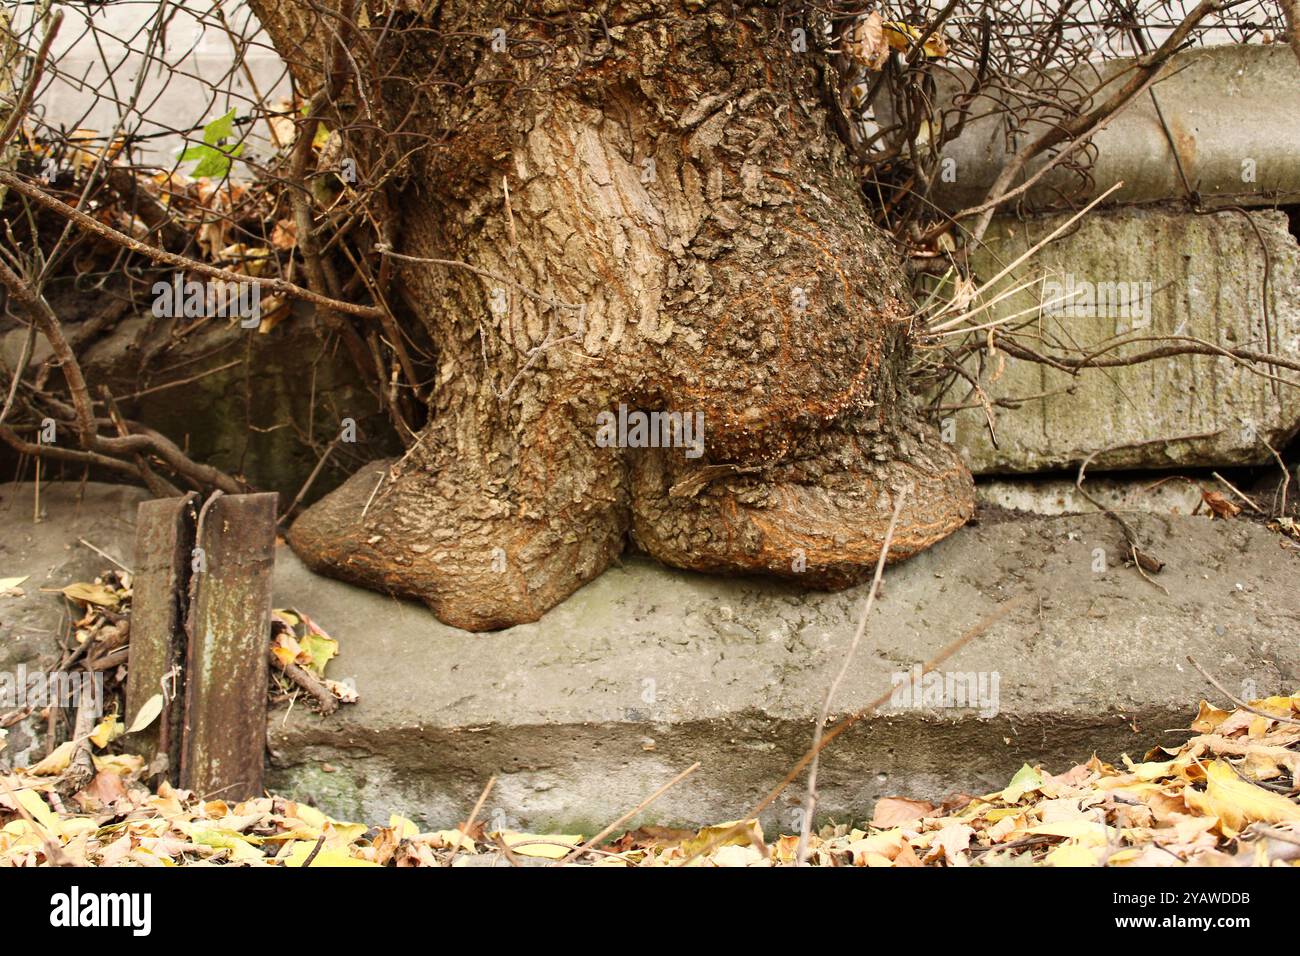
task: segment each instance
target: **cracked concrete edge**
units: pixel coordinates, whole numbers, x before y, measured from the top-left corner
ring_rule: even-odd
[[[652,733],[628,723],[439,729],[404,733],[321,730],[318,734],[272,732],[269,783],[276,792],[312,801],[343,820],[385,821],[390,813],[404,814],[425,829],[448,828],[465,819],[490,776],[497,778],[480,818],[492,828],[593,834],[633,807],[698,759],[702,767],[630,823],[691,827],[737,817],[753,808],[785,775],[811,744],[813,724],[749,712],[725,718],[670,726]],[[977,795],[999,790],[1025,762],[1059,774],[1096,753],[1104,760],[1118,763],[1125,752],[1137,761],[1158,741],[1179,742],[1184,738],[1164,732],[1189,723],[1193,710],[1155,707],[1104,716],[1041,714],[950,720],[911,715],[878,718],[855,725],[822,753],[817,822],[863,822],[881,797],[901,796],[938,802],[957,791]],[[761,816],[766,832],[798,832],[796,813],[806,794],[802,775]]]

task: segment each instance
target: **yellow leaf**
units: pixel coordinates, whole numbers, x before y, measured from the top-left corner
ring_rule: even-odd
[[[357,823],[346,823],[331,821],[326,831],[330,834],[327,838],[327,845],[333,847],[348,846],[366,834],[369,829],[368,825]]]
[[[761,826],[755,818],[745,821],[733,821],[700,829],[695,837],[682,842],[680,846],[688,857],[701,851],[713,841],[734,828],[737,828],[737,832],[716,844],[720,846],[733,845],[744,845],[756,842],[764,842]]]
[[[761,852],[753,845],[743,846],[730,845],[720,847],[710,857],[712,863],[719,867],[742,867],[762,863],[764,859]],[[889,861],[885,861],[887,866]]]
[[[1189,807],[1205,815],[1218,817],[1223,825],[1236,833],[1252,822],[1282,823],[1300,821],[1300,807],[1282,795],[1265,790],[1240,778],[1227,761],[1215,760],[1206,764],[1207,788],[1203,793],[1189,787],[1182,792]],[[1233,835],[1225,831],[1225,836]]]
[[[1198,717],[1191,723],[1191,729],[1203,734],[1213,732],[1221,722],[1230,716],[1229,712],[1217,708],[1211,705],[1206,700],[1201,700],[1199,704]]]
[[[1023,833],[1033,835],[1043,835],[1063,837],[1078,840],[1096,841],[1105,842],[1112,828],[1096,821],[1083,819],[1076,819],[1036,825],[1026,828]]]
[[[884,37],[888,45],[903,52],[908,52],[926,31],[926,27],[894,21],[883,23]],[[923,50],[924,57],[937,58],[947,55],[948,49],[941,30],[936,30],[925,42]]]
[[[113,740],[122,735],[123,731],[121,723],[117,719],[116,714],[110,714],[101,720],[89,736],[90,741],[99,749],[104,749]]]
[[[40,795],[31,789],[19,789],[13,794],[22,807],[28,812],[37,823],[53,833],[57,833],[59,828],[59,820]]]
[[[76,582],[65,587],[60,591],[70,600],[107,607],[114,607],[118,605],[119,601],[118,595],[111,589],[104,585]]]
[[[17,588],[26,580],[28,576],[23,576],[19,577],[14,577],[0,578],[0,592],[9,591]]]
[[[983,814],[986,820],[992,823],[998,822],[1005,818],[1017,816],[1024,813],[1025,809],[1021,807],[1010,807],[1006,808],[993,808],[989,809]]]
[[[1139,781],[1150,782],[1163,778],[1176,775],[1176,766],[1182,761],[1172,760],[1160,762],[1147,762],[1139,764],[1132,764],[1125,755],[1124,759],[1130,770]]]
[[[296,639],[290,635],[281,633],[276,638],[272,646],[272,651],[281,665],[286,667],[291,664],[295,663],[301,654],[301,648]]]
[[[396,814],[391,814],[389,826],[394,830],[396,835],[399,840],[404,840],[413,838],[419,834],[419,830],[413,822],[406,818]],[[365,833],[365,828],[361,831]]]
[[[1118,851],[1110,855],[1107,861],[1108,865],[1115,866],[1128,864],[1141,857],[1142,850],[1135,848],[1127,848]]]
[[[191,841],[197,845],[228,850],[232,859],[239,860],[264,859],[264,854],[253,845],[257,838],[246,836],[237,832],[223,829],[206,829],[192,828],[189,834]]]
[[[377,867],[377,863],[353,857],[346,849],[323,847],[312,861],[311,867]],[[315,842],[299,841],[290,845],[289,852],[280,861],[284,867],[301,867],[316,846]]]
[[[424,834],[420,838],[426,841],[435,848],[442,848],[449,849],[457,846],[464,851],[475,852],[475,842],[470,837],[458,830],[440,830],[430,834]]]
[[[34,775],[41,776],[50,776],[59,774],[66,770],[69,764],[75,748],[73,742],[69,741],[62,744],[31,768],[30,772]]]
[[[901,830],[896,828],[862,839],[850,841],[844,848],[852,853],[855,866],[870,865],[864,861],[871,856],[881,856],[891,861],[899,854],[906,839]]]
[[[299,820],[318,831],[323,830],[329,820],[325,814],[315,808],[303,803],[291,803],[286,808],[284,816],[288,818],[295,818]]]
[[[1046,865],[1058,867],[1090,867],[1099,865],[1099,861],[1094,853],[1089,849],[1081,845],[1070,843],[1056,848],[1047,854],[1045,861]]]
[[[1277,716],[1287,717],[1291,715],[1297,698],[1292,696],[1270,696],[1270,697],[1252,701],[1251,706],[1255,709]],[[0,581],[0,591],[4,584]]]
[[[1024,763],[1021,769],[1013,777],[1006,788],[1002,792],[1001,797],[1004,802],[1012,804],[1016,803],[1026,794],[1042,788],[1044,782],[1041,771]]]
[[[94,755],[92,759],[96,770],[109,770],[123,777],[139,773],[144,769],[144,758],[138,755],[126,754],[115,754],[113,755]]]
[[[13,849],[27,849],[40,850],[45,848],[46,842],[51,837],[40,826],[30,823],[25,819],[20,818],[12,821],[4,826],[2,832],[14,839],[4,841],[0,846],[6,844]]]

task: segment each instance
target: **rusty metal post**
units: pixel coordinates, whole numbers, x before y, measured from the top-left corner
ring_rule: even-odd
[[[190,589],[184,735],[180,762],[180,785],[206,797],[239,800],[261,795],[265,749],[268,657],[277,497],[276,493],[231,496],[213,495],[199,513]]]
[[[138,511],[126,702],[126,726],[131,727],[142,708],[156,695],[163,694],[163,710],[157,720],[138,733],[139,749],[150,762],[150,775],[159,774],[176,783],[179,763],[182,709],[181,670],[186,654],[185,616],[187,611],[190,564],[194,541],[198,496],[192,493],[184,497],[141,502]]]

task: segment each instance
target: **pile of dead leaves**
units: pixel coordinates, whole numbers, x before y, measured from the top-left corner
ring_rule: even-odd
[[[123,712],[129,650],[133,587],[132,574],[125,570],[109,570],[87,582],[75,582],[53,591],[63,595],[73,613],[54,673],[85,672],[102,677],[102,685],[91,702],[98,725],[91,739],[103,747],[98,738],[109,740],[147,728],[164,709],[161,692],[144,704],[131,728],[124,728],[117,715]],[[355,703],[359,698],[353,685],[326,677],[326,666],[339,652],[339,644],[306,614],[294,608],[273,610],[268,647],[274,667],[267,685],[271,705],[301,703],[327,715],[340,705]],[[71,739],[56,745],[57,739],[76,736],[71,724],[59,734],[60,724],[46,709],[47,725],[52,728],[47,757],[41,763],[45,774],[65,772],[75,747]],[[30,704],[0,714],[0,751],[4,751],[5,730],[39,712]],[[26,577],[0,578],[0,592],[21,595]],[[56,719],[65,712],[54,710]]]
[[[1299,695],[1261,699],[1229,712],[1202,702],[1188,741],[1179,748],[1158,748],[1117,768],[1094,758],[1057,776],[1025,765],[1001,791],[980,797],[956,797],[940,806],[897,798],[882,800],[865,827],[829,826],[810,839],[808,863],[819,866],[1034,865],[1061,866],[1294,866],[1300,857],[1300,810],[1295,777],[1300,756]],[[586,847],[581,835],[490,832],[474,821],[454,829],[423,833],[411,820],[396,815],[379,828],[336,820],[310,806],[271,796],[230,805],[220,800],[205,801],[165,785],[153,793],[139,783],[144,761],[129,755],[96,754],[94,781],[68,798],[60,795],[60,761],[50,759],[0,778],[0,864],[328,866],[465,866],[578,864],[612,866],[766,866],[794,864],[799,838],[784,835],[769,843],[757,821],[731,822],[690,832],[648,827],[626,833],[608,845]],[[103,727],[93,742],[100,751],[111,743],[116,727]]]

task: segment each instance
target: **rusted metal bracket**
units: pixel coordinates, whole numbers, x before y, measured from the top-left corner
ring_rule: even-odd
[[[261,794],[265,746],[268,648],[277,494],[227,495],[216,493],[196,512],[197,496],[142,503],[137,534],[137,577],[134,587],[127,706],[127,726],[154,695],[163,691],[163,713],[150,731],[141,732],[155,748],[152,767],[175,784],[206,797],[240,800]]]

